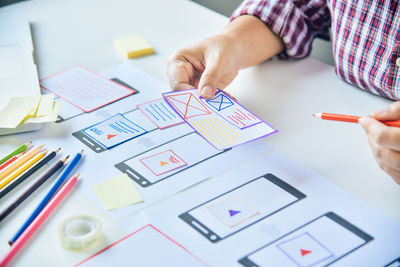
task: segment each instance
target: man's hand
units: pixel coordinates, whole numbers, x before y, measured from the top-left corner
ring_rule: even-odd
[[[198,88],[201,96],[208,99],[213,97],[217,89],[223,89],[232,82],[238,72],[240,64],[239,62],[240,50],[238,47],[239,42],[235,42],[234,37],[226,34],[220,34],[204,40],[196,44],[178,51],[169,58],[167,74],[168,73],[170,85],[173,90],[181,90],[185,89]]]
[[[386,109],[377,111],[370,117],[362,117],[359,122],[363,127],[367,134],[369,143],[372,149],[375,158],[381,168],[386,172],[400,185],[400,128],[387,126],[378,121],[400,120],[400,102],[395,102]]]
[[[201,41],[191,46],[181,49],[169,58],[167,73],[171,88],[175,90],[198,88],[201,96],[208,99],[213,97],[217,89],[223,89],[230,84],[235,77],[240,69],[257,64],[268,59],[282,51],[284,47],[282,40],[277,36],[260,20],[253,16],[245,15],[239,17],[227,25],[220,34]]]

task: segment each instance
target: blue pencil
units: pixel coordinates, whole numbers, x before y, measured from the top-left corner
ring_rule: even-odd
[[[47,204],[50,200],[52,197],[61,186],[71,172],[79,162],[82,158],[83,150],[81,152],[76,155],[63,171],[59,176],[54,184],[46,195],[28,219],[20,229],[8,243],[12,245],[26,229],[32,222]]]

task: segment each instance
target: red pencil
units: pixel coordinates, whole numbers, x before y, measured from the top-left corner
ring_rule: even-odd
[[[346,115],[339,114],[323,113],[316,113],[312,115],[314,116],[325,120],[330,120],[346,122],[357,123],[359,122],[360,116]],[[388,126],[396,127],[400,127],[400,121],[380,121],[384,124]]]
[[[17,155],[16,155],[9,159],[7,161],[0,165],[0,170],[1,170],[8,166],[9,165],[21,156],[25,154],[26,151],[25,151],[21,153]]]
[[[77,183],[78,179],[79,173],[68,180],[64,185],[51,200],[35,219],[11,247],[9,251],[7,252],[2,260],[0,260],[0,267],[4,267],[8,265],[8,264],[16,254],[29,239],[38,229],[44,221],[57,206],[73,187]]]

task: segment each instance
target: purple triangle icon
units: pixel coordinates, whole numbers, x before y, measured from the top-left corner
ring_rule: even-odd
[[[228,210],[229,212],[229,214],[231,217],[241,212],[241,211],[232,210]]]

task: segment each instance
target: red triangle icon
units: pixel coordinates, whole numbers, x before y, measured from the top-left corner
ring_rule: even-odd
[[[304,256],[311,253],[313,251],[301,249],[300,248],[301,256]]]
[[[108,134],[107,137],[108,140],[118,135],[112,134]]]
[[[168,164],[168,162],[160,161],[160,166],[164,166],[164,165]]]

